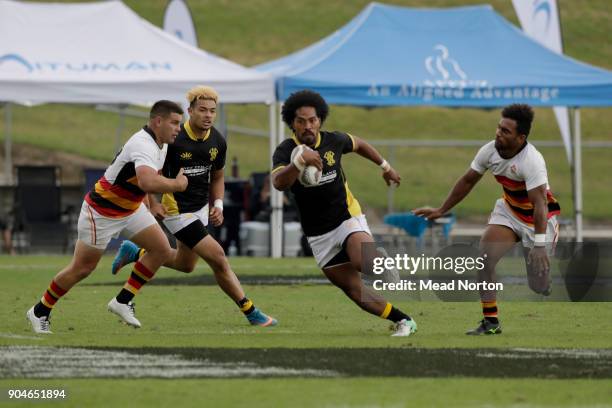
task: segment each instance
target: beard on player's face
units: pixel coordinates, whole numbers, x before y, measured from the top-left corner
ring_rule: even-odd
[[[299,141],[304,144],[309,145],[314,145],[315,141],[316,141],[316,137],[315,133],[311,130],[303,130],[302,132],[296,135]]]

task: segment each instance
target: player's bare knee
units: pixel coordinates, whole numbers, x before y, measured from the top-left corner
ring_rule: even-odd
[[[186,273],[191,273],[195,270],[195,266],[197,266],[193,263],[183,263],[185,264],[181,264],[177,265],[177,269],[181,272]]]
[[[173,249],[169,246],[164,246],[166,247],[161,247],[157,252],[156,250],[156,255],[163,261],[161,262],[166,262],[172,260],[174,253]]]

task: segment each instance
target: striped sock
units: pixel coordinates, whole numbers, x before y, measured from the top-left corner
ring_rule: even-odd
[[[137,261],[128,279],[123,288],[117,297],[117,302],[125,304],[129,303],[144,285],[153,278],[155,272],[152,272],[143,264],[139,261]]]
[[[37,317],[48,316],[56,303],[59,299],[67,293],[67,291],[58,286],[56,282],[52,280],[49,287],[43,295],[39,303],[34,307],[34,313]]]
[[[498,317],[498,310],[496,301],[495,300],[493,301],[481,301],[481,302],[484,318],[488,321],[492,323],[497,323],[499,322]]]
[[[237,302],[236,302],[241,311],[246,315],[250,314],[255,308],[254,304],[251,300],[246,297],[243,298],[243,299]]]
[[[391,303],[387,303],[384,310],[380,316],[381,318],[389,320],[396,323],[404,319],[411,320],[411,318],[400,310],[394,307],[393,307]]]

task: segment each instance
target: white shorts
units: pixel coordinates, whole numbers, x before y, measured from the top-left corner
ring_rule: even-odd
[[[356,216],[344,221],[340,226],[329,232],[318,236],[306,237],[309,243],[318,266],[322,268],[342,250],[342,245],[349,235],[353,233],[363,231],[372,236],[368,225],[364,214]]]
[[[535,231],[534,227],[526,224],[516,217],[506,203],[504,199],[498,199],[489,219],[488,224],[506,226],[514,231],[521,241],[523,246],[529,248],[533,248],[535,240]],[[546,234],[546,245],[549,251],[553,251],[559,237],[559,228],[556,216],[548,218]]]
[[[176,234],[176,233],[192,223],[198,220],[202,222],[205,227],[208,225],[208,209],[209,207],[208,204],[196,212],[190,213],[184,213],[170,216],[166,216],[162,221],[166,227],[172,234]]]
[[[113,218],[102,216],[84,200],[78,220],[78,239],[89,246],[104,250],[112,238],[118,238],[120,235],[128,239],[151,225],[156,225],[157,222],[146,206],[142,202],[136,211],[128,216],[120,218]]]

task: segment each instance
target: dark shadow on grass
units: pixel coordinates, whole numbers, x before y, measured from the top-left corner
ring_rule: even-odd
[[[349,348],[345,349],[332,348],[302,349],[280,348],[263,349],[207,348],[141,348],[132,352],[151,354],[178,354],[189,360],[207,360],[219,363],[250,363],[265,367],[276,367],[300,369],[332,370],[344,376],[355,377],[471,377],[494,378],[556,378],[560,379],[583,378],[612,378],[612,350],[530,349],[442,349]]]
[[[329,282],[324,276],[308,275],[294,275],[290,276],[276,275],[244,275],[239,277],[241,283],[249,285],[320,285],[329,284]],[[172,277],[155,278],[147,284],[157,286],[216,286],[217,283],[212,274],[202,275],[183,274],[177,273],[177,275]],[[82,283],[83,286],[122,286],[126,281],[118,278],[116,282]]]

